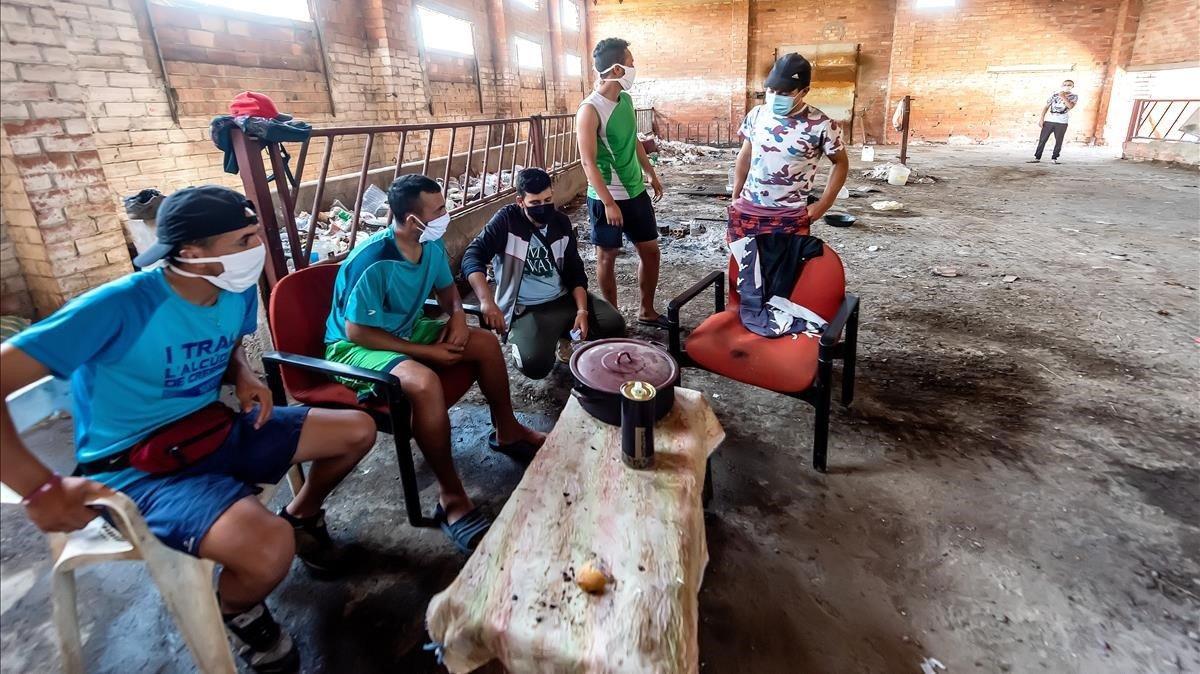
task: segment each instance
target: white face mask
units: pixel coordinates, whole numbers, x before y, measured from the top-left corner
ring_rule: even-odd
[[[600,79],[601,82],[615,81],[619,83],[625,91],[630,91],[636,79],[636,68],[633,66],[627,66],[620,64],[615,64],[599,74],[603,75],[619,65],[624,69],[624,75],[619,78]]]
[[[218,288],[232,292],[239,293],[255,285],[261,275],[265,263],[266,255],[265,245],[258,245],[253,248],[236,253],[220,256],[204,258],[181,258],[176,261],[191,263],[222,263],[223,272],[216,276],[197,274],[183,270],[173,264],[168,265],[175,272],[186,277],[203,278]]]
[[[413,216],[421,226],[422,231],[419,238],[420,243],[432,242],[441,239],[447,231],[451,218],[449,212],[439,217],[434,219],[428,223],[422,223],[420,219]]]

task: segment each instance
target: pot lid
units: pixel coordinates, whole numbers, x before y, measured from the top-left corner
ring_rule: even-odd
[[[674,383],[677,379],[679,370],[676,361],[663,349],[644,341],[624,338],[598,340],[582,347],[572,355],[570,365],[572,373],[581,384],[598,391],[619,394],[621,385],[628,381],[645,381],[660,390]]]

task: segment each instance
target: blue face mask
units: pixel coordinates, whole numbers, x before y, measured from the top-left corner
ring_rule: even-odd
[[[795,105],[795,96],[784,96],[771,92],[767,92],[766,97],[766,101],[774,113],[781,116],[787,115]]]

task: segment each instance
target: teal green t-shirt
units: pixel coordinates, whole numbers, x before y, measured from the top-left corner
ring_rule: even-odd
[[[638,144],[636,111],[631,98],[627,92],[621,91],[616,102],[605,97],[597,91],[586,97],[580,104],[593,106],[599,117],[596,161],[607,188],[615,200],[621,201],[635,198],[645,192],[644,176],[637,152]],[[593,187],[589,185],[587,194],[588,198],[597,199],[598,195]]]
[[[347,320],[360,325],[382,329],[401,339],[409,338],[417,318],[422,315],[425,301],[434,289],[442,290],[454,284],[448,257],[441,241],[422,244],[422,254],[419,262],[411,263],[400,254],[392,228],[388,227],[354,249],[341,266],[335,284],[332,308],[327,321],[325,344],[349,340],[344,326]]]

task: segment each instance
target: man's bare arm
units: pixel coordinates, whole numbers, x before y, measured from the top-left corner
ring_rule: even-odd
[[[808,207],[810,220],[815,220],[820,217],[831,208],[836,199],[838,194],[845,182],[849,171],[849,160],[844,148],[829,157],[834,165],[826,186],[819,200]]]
[[[0,394],[3,398],[0,402],[0,469],[0,480],[23,496],[36,489],[50,478],[53,472],[31,453],[18,435],[7,406],[7,397],[21,388],[37,381],[49,373],[46,367],[22,351],[9,345],[0,346]]]
[[[606,185],[597,163],[597,149],[599,122],[599,117],[595,109],[590,105],[582,105],[577,113],[576,122],[577,142],[579,147],[581,163],[589,184],[596,192],[600,200],[605,204],[616,203]]]
[[[738,198],[744,188],[747,179],[753,151],[752,144],[749,140],[743,142],[735,161],[734,180],[732,195],[734,199]]]
[[[66,532],[80,529],[99,514],[86,505],[97,498],[113,494],[112,490],[100,483],[86,478],[71,477],[59,478],[26,447],[17,432],[7,406],[7,397],[21,388],[37,381],[49,373],[43,364],[19,349],[7,344],[0,346],[0,480],[27,500],[26,513],[38,528],[47,532]]]
[[[348,320],[344,323],[348,339],[357,345],[374,350],[391,351],[417,359],[425,359],[428,355],[428,347],[401,339],[380,328],[358,324]]]

